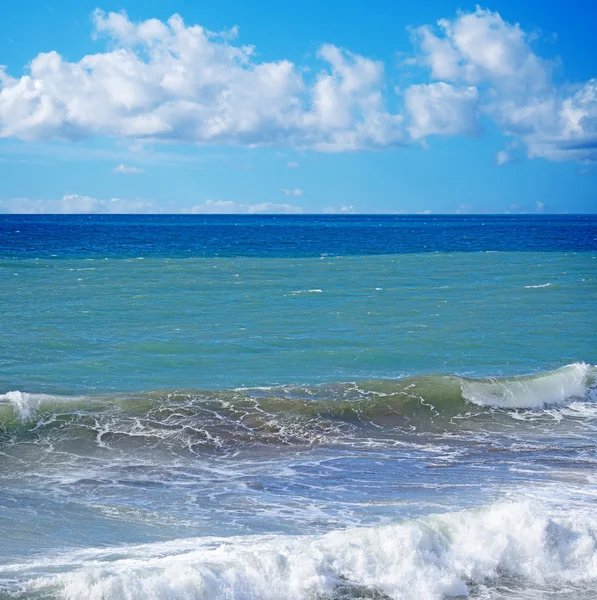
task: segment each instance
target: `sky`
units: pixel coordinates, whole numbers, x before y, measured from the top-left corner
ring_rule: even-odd
[[[4,2],[0,22],[0,208],[3,213],[437,213],[597,213],[597,3],[593,0],[495,0],[486,5],[440,0],[417,2],[394,0],[306,0],[290,3],[268,0],[221,0],[216,3],[164,0],[77,0]]]

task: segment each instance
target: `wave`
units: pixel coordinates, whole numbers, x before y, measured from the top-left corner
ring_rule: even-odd
[[[597,521],[592,512],[573,509],[561,513],[530,502],[496,503],[480,509],[437,515],[396,524],[335,531],[321,536],[252,536],[225,538],[197,538],[115,548],[87,550],[0,567],[0,581],[10,581],[17,573],[19,581],[27,581],[22,593],[58,596],[67,600],[89,598],[94,600],[197,599],[252,599],[271,600],[283,598],[339,599],[358,598],[408,600],[415,598],[430,600],[467,596],[505,586],[517,597],[516,590],[541,589],[552,595],[564,586],[571,592],[592,592],[589,597],[597,591]]]
[[[576,410],[563,413],[570,416],[595,415],[595,411],[578,410],[579,405],[596,402],[596,367],[583,363],[575,363],[556,370],[530,375],[506,378],[467,378],[454,375],[425,375],[393,380],[371,380],[306,387],[292,386],[214,391],[154,391],[125,395],[64,397],[13,391],[0,395],[0,437],[29,436],[75,436],[92,439],[99,445],[111,445],[123,440],[166,440],[191,449],[206,448],[224,448],[245,443],[270,444],[316,443],[355,434],[364,429],[380,431],[419,431],[468,427],[467,423],[484,419],[496,421],[500,413],[509,414],[521,422],[520,410],[553,415],[553,410],[573,406]]]
[[[549,287],[552,285],[549,281],[548,283],[535,285],[528,285],[524,286],[526,290],[527,289],[536,289]]]
[[[547,372],[536,375],[517,377],[508,379],[462,380],[462,395],[464,399],[478,405],[506,409],[535,409],[564,404],[573,399],[585,398],[591,392],[595,382],[596,368],[584,363],[575,363],[553,371]]]

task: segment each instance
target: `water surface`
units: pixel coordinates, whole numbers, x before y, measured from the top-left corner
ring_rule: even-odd
[[[597,593],[597,520],[594,515],[596,438],[597,217],[470,217],[52,216],[0,216],[0,564],[0,597],[92,599],[285,598],[594,598]]]

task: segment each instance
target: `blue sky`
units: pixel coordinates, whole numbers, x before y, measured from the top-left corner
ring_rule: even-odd
[[[528,212],[597,212],[597,8],[593,2],[515,1],[500,0],[480,6],[438,0],[420,3],[379,0],[373,2],[305,1],[299,3],[222,1],[215,3],[160,1],[34,2],[4,5],[0,26],[0,128],[0,212],[381,212],[385,213]]]

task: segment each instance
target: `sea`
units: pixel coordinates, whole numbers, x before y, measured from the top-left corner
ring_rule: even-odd
[[[214,215],[0,215],[0,599],[86,600],[440,600],[446,598],[485,600],[594,600],[597,592],[597,215],[312,216]]]

